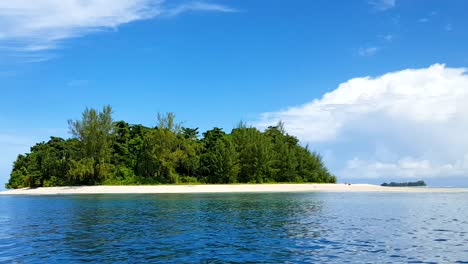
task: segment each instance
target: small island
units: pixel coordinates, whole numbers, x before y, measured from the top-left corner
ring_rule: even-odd
[[[422,181],[410,182],[401,182],[399,183],[395,182],[385,183],[381,184],[381,186],[386,187],[418,187],[427,186],[427,185],[424,181],[420,180]]]
[[[14,163],[9,181],[5,187],[9,189],[64,186],[182,184],[268,183],[336,183],[336,177],[328,171],[320,155],[300,145],[297,138],[286,133],[281,122],[262,131],[241,123],[228,134],[221,129],[216,127],[199,135],[198,128],[185,127],[175,122],[174,113],[157,114],[156,124],[153,128],[139,124],[133,125],[123,121],[114,121],[112,117],[112,108],[106,105],[101,111],[94,109],[86,109],[82,114],[81,120],[68,120],[71,138],[65,139],[52,136],[49,141],[39,143],[31,147],[30,153],[19,155]]]

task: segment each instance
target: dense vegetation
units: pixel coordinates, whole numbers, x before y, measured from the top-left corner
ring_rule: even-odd
[[[412,187],[423,186],[427,186],[425,182],[423,181],[417,181],[415,182],[403,182],[399,183],[395,182],[385,183],[381,184],[381,186],[390,187]]]
[[[94,109],[85,109],[81,120],[72,120],[68,122],[72,138],[68,139],[53,137],[47,142],[36,144],[28,154],[20,155],[14,163],[10,179],[5,187],[10,188],[76,185],[121,184],[213,183],[256,183],[279,182],[307,182],[334,183],[337,179],[328,172],[320,156],[299,145],[296,138],[285,133],[281,123],[262,132],[252,127],[241,124],[229,134],[218,128],[203,132],[201,139],[197,128],[183,127],[174,122],[174,114],[158,115],[156,127],[151,128],[140,125],[131,125],[123,121],[113,122],[112,117],[112,108],[106,105],[101,112]]]

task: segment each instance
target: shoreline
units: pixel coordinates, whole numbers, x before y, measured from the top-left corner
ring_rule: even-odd
[[[453,193],[468,192],[468,188],[443,188],[421,187],[385,187],[377,185],[365,184],[354,184],[350,185],[344,184],[201,184],[199,185],[157,185],[105,186],[101,185],[97,186],[74,186],[30,188],[17,189],[1,191],[0,195],[53,195],[76,194],[144,194],[195,193],[268,193],[291,192],[400,192],[423,193]]]

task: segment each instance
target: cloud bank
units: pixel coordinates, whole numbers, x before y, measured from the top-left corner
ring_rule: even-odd
[[[385,74],[374,78],[370,77],[355,78],[342,83],[334,90],[317,99],[303,105],[276,112],[264,113],[256,125],[263,128],[274,124],[280,120],[284,121],[289,132],[297,136],[303,141],[324,152],[333,165],[334,172],[343,178],[371,178],[388,177],[399,178],[460,177],[468,176],[468,113],[468,81],[467,68],[451,68],[441,64],[435,64],[427,68],[404,70]]]
[[[0,46],[4,49],[34,52],[47,50],[55,48],[65,39],[82,36],[91,32],[106,29],[114,29],[123,24],[135,21],[153,18],[157,16],[174,16],[185,12],[193,11],[232,12],[236,10],[225,6],[202,2],[183,2],[179,6],[167,7],[164,0],[37,0],[33,1],[27,0],[16,0],[12,1],[0,1]]]

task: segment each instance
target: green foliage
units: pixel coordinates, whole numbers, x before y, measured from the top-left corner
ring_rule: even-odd
[[[156,127],[152,128],[141,125],[132,125],[123,121],[113,122],[112,117],[112,107],[106,106],[100,111],[93,109],[87,109],[83,112],[82,119],[68,121],[72,138],[67,140],[53,136],[48,142],[41,142],[32,147],[29,154],[19,155],[13,166],[7,188],[77,185],[91,185],[104,184],[113,185],[191,183],[241,183],[306,182],[335,183],[337,178],[328,172],[320,155],[309,151],[308,147],[301,147],[296,138],[286,133],[282,123],[267,129],[263,132],[241,123],[229,134],[216,127],[203,133],[201,139],[197,128],[183,127],[176,123],[174,113],[157,114]]]
[[[232,135],[236,148],[236,150],[239,156],[239,171],[238,178],[240,182],[262,183],[271,181],[271,171],[272,159],[274,154],[272,150],[273,145],[271,141],[255,128],[248,128],[240,126],[232,131]]]
[[[100,113],[94,109],[87,109],[83,112],[81,120],[68,120],[70,132],[74,138],[78,139],[80,143],[80,159],[74,162],[70,171],[70,175],[81,182],[89,184],[100,184],[111,174],[113,165],[110,164],[112,156],[112,145],[115,125],[112,120],[112,108],[109,106],[105,106]]]
[[[420,180],[421,181],[411,182],[395,182],[385,183],[381,184],[381,186],[388,187],[416,187],[427,186],[427,185],[424,181]]]
[[[195,183],[199,183],[197,178],[195,177],[187,176],[183,176],[182,178],[181,176],[180,183],[189,183],[193,184]]]
[[[237,182],[237,178],[239,171],[239,162],[238,155],[236,151],[235,146],[230,136],[224,135],[212,146],[212,148],[203,155],[203,167],[206,173],[204,180],[209,183],[233,183]]]
[[[135,175],[133,170],[124,166],[118,166],[115,170],[114,175],[113,173],[112,177],[108,177],[104,182],[105,185],[134,185],[141,184],[145,181]]]
[[[194,140],[198,138],[198,133],[199,135],[198,128],[192,128],[182,127],[182,133],[185,139],[190,139]]]

